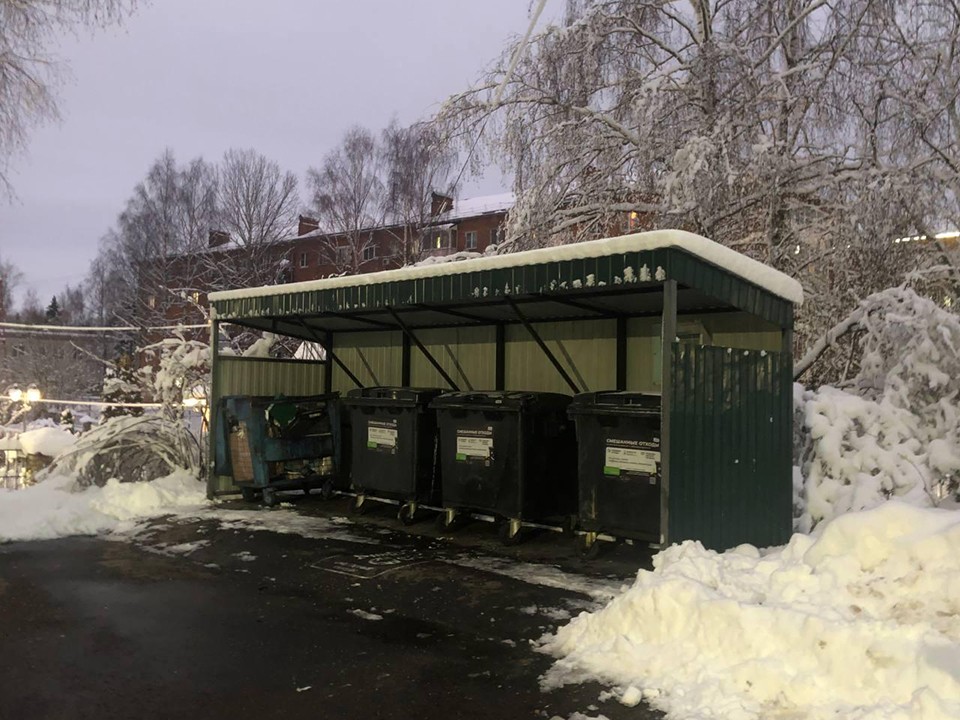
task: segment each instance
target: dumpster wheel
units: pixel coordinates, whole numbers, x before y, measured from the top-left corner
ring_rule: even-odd
[[[398,518],[402,524],[409,526],[415,523],[417,519],[417,505],[415,502],[412,501],[401,504],[398,513]]]
[[[453,531],[459,528],[466,522],[463,514],[454,509],[445,509],[441,510],[436,519],[437,528],[442,532],[448,532]]]
[[[366,500],[366,496],[362,494],[357,494],[351,502],[350,510],[353,514],[364,515],[368,512],[369,506]]]
[[[256,489],[252,487],[242,487],[241,490],[242,497],[245,502],[252,503],[256,502],[258,498],[258,493]]]
[[[581,558],[585,560],[592,560],[597,558],[600,554],[602,550],[602,542],[598,540],[596,532],[585,532],[579,536],[578,541],[579,550]]]
[[[499,529],[499,533],[502,544],[509,546],[513,546],[519,544],[523,539],[521,534],[522,524],[520,520],[515,518],[508,518],[502,522]]]
[[[320,487],[320,495],[323,500],[330,500],[334,495],[334,480],[328,476]]]
[[[278,500],[275,488],[268,487],[264,487],[262,491],[262,503],[268,507],[272,507],[278,504]]]

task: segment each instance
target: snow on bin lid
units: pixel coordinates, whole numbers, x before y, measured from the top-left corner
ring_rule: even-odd
[[[567,408],[571,400],[571,396],[559,393],[532,391],[454,391],[443,394],[435,398],[431,403],[431,407],[437,409],[477,409],[492,408],[516,410],[535,405],[547,410]]]
[[[346,405],[369,406],[402,404],[406,405],[427,404],[434,398],[448,391],[440,388],[407,387],[395,386],[375,386],[349,390],[341,401]]]
[[[596,391],[577,394],[570,406],[569,415],[657,415],[661,412],[662,398],[659,393],[632,391]]]
[[[666,248],[676,248],[704,260],[795,304],[802,304],[803,294],[800,283],[775,269],[701,236],[681,230],[657,230],[592,241],[418,267],[411,266],[394,270],[285,284],[216,292],[208,295],[211,302],[287,294],[426,278],[560,261],[585,259]]]

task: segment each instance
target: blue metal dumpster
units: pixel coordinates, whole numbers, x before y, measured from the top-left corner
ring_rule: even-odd
[[[316,396],[296,397],[229,396],[221,399],[218,405],[218,436],[215,443],[215,472],[232,477],[246,501],[255,501],[259,495],[267,506],[277,503],[276,491],[300,489],[307,493],[313,488],[320,488],[326,496],[342,483],[340,402],[337,394]]]

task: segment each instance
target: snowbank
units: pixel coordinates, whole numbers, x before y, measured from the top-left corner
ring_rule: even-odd
[[[960,514],[954,511],[916,508],[893,500],[874,510],[845,515],[823,525],[819,537],[796,534],[788,545],[765,554],[748,545],[718,555],[691,541],[670,548],[656,556],[654,572],[641,571],[632,587],[595,614],[584,613],[542,641],[542,649],[560,658],[543,679],[546,688],[593,679],[619,686],[621,694],[632,700],[638,692],[673,718],[858,718],[960,718]]]
[[[19,434],[20,445],[26,454],[39,454],[54,458],[76,442],[76,436],[62,429],[53,427],[45,427],[27,431]]]
[[[195,510],[207,504],[204,485],[189,471],[181,470],[149,483],[121,483],[112,478],[102,487],[93,486],[80,490],[73,476],[63,475],[52,476],[33,486],[14,492],[0,493],[0,542],[46,539],[76,535],[93,535],[131,530],[140,520],[186,510]]]

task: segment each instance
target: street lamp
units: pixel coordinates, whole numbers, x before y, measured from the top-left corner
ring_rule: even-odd
[[[7,391],[7,395],[11,402],[16,403],[22,403],[23,419],[23,426],[22,431],[26,433],[27,421],[27,415],[31,408],[31,404],[39,402],[42,398],[42,394],[39,388],[35,384],[31,383],[25,392],[17,385],[10,386]]]
[[[28,406],[33,403],[39,402],[42,398],[42,394],[39,388],[35,384],[31,384],[28,388],[26,392],[26,402]]]

